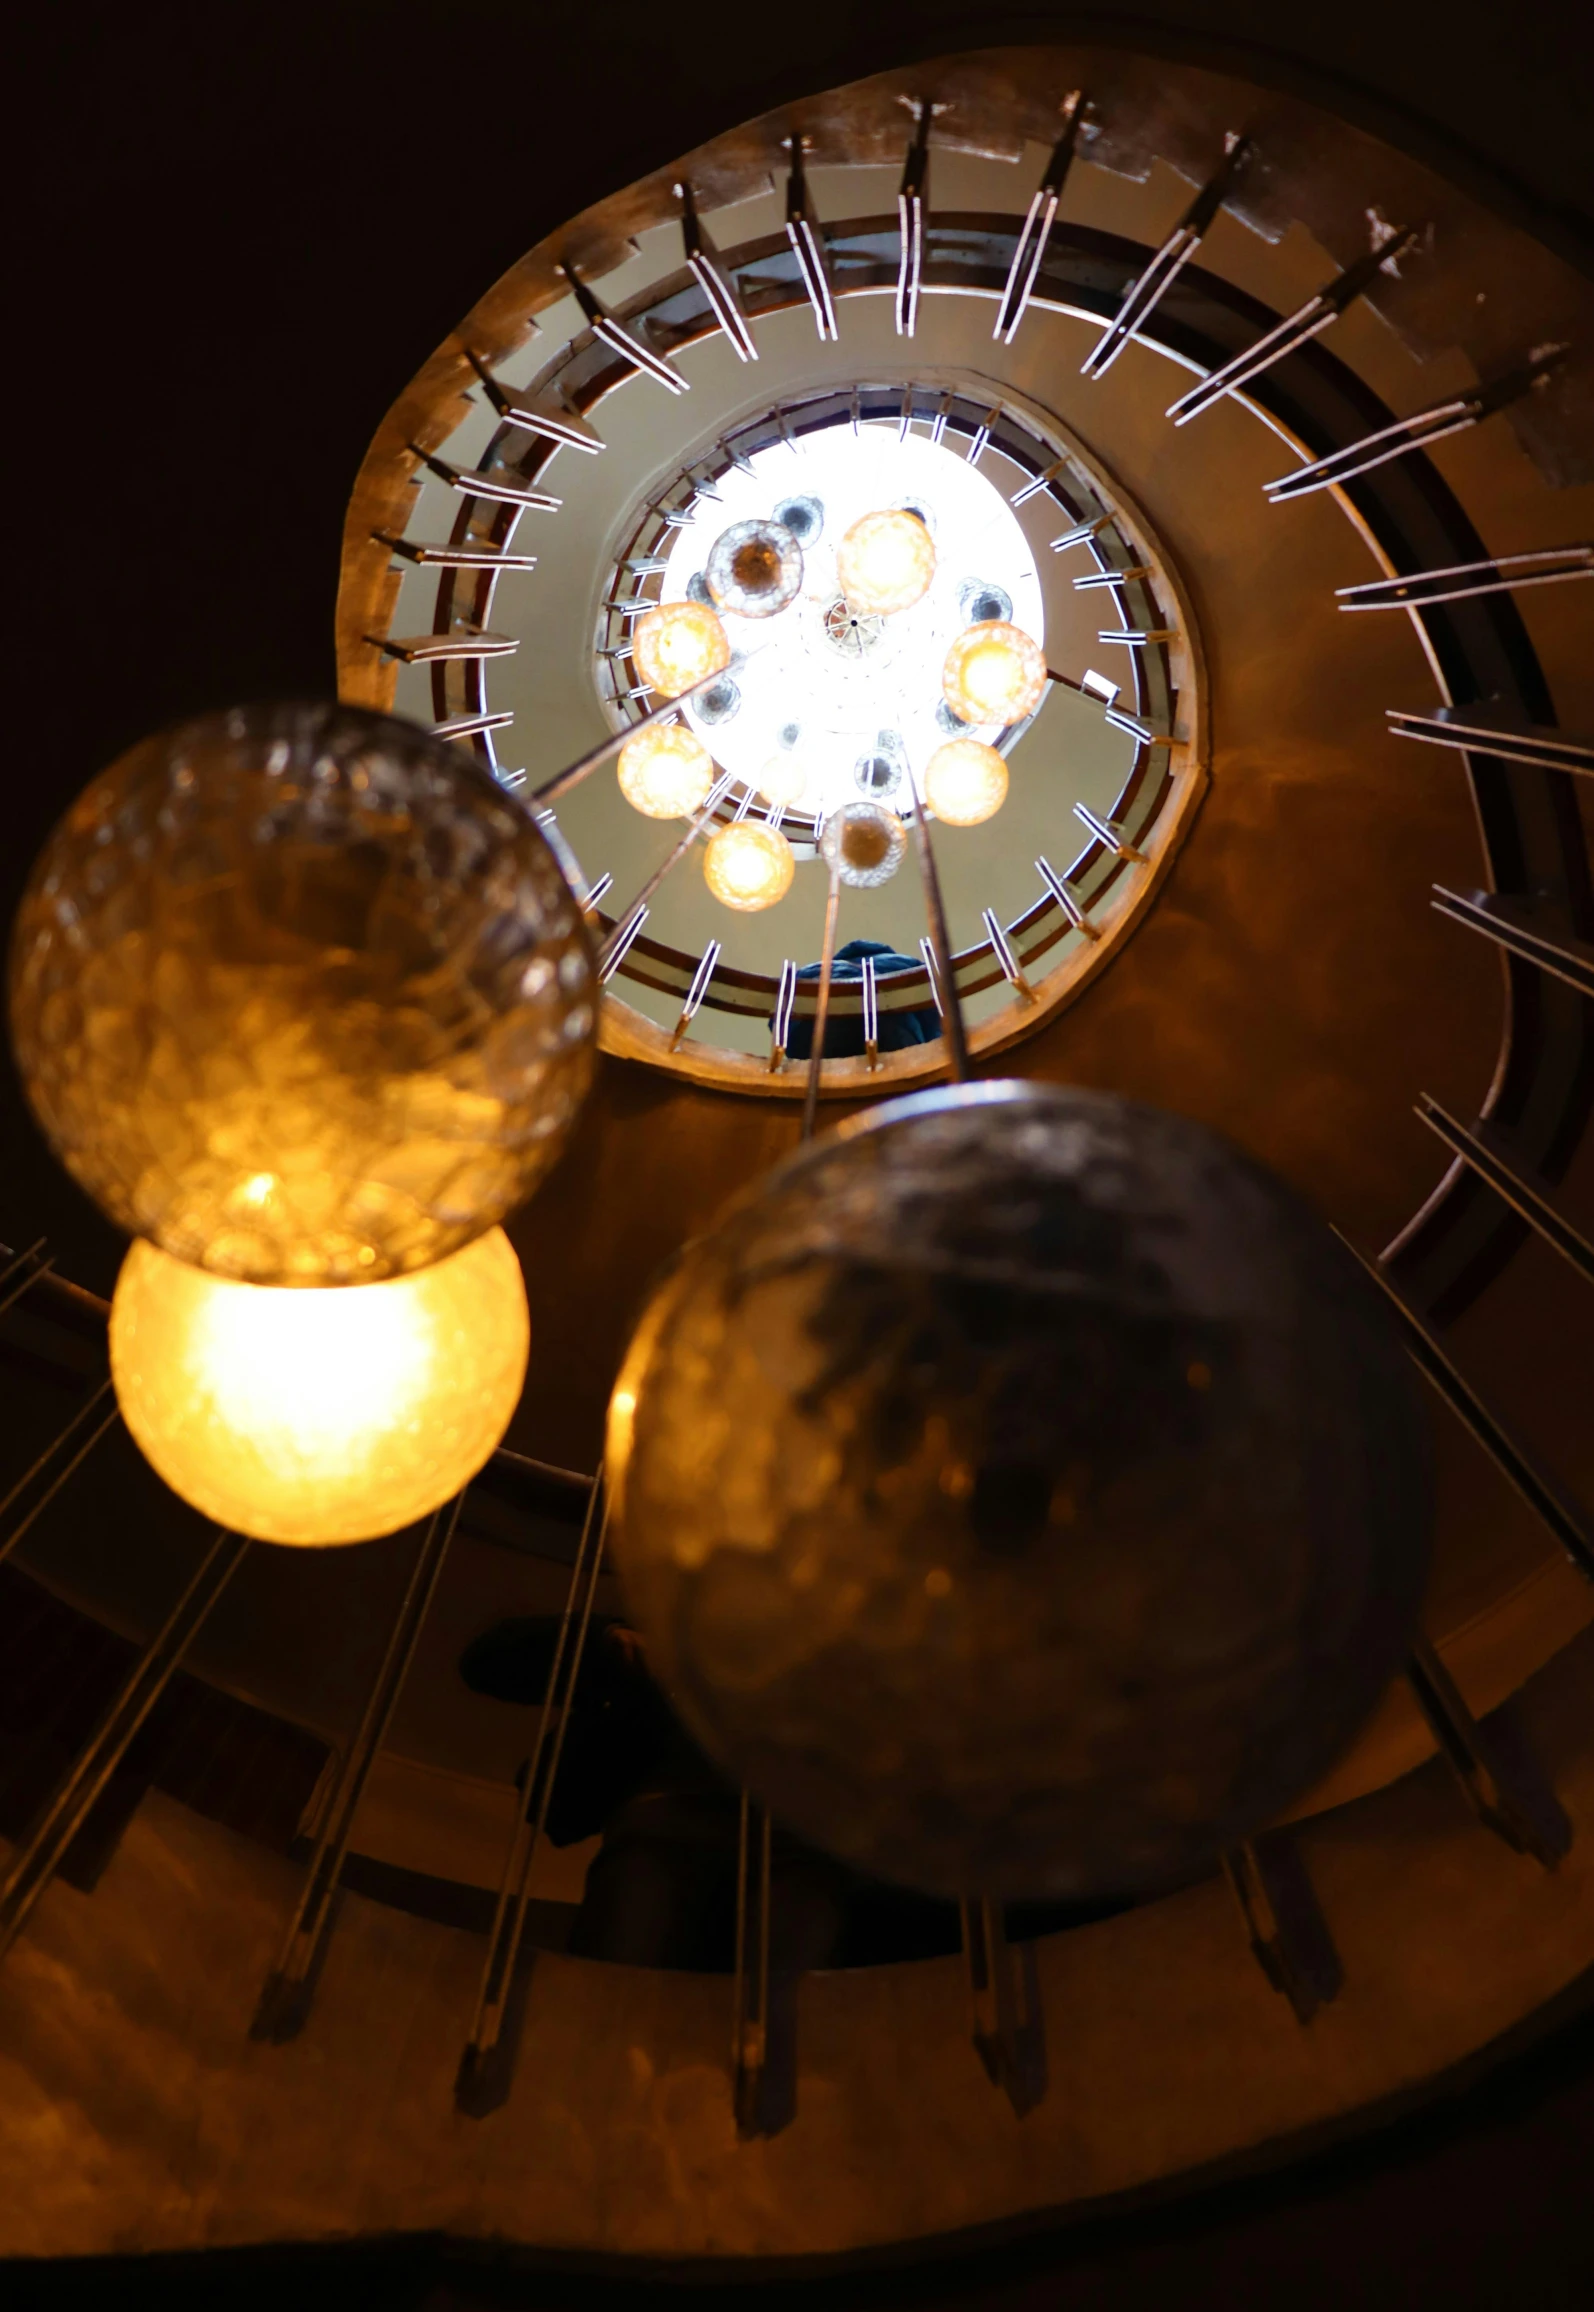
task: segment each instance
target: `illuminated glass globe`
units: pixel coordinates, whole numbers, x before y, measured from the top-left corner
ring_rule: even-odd
[[[927,528],[918,516],[900,509],[867,513],[850,526],[837,548],[837,580],[852,610],[888,616],[906,610],[922,598],[933,580],[936,565],[935,550]]]
[[[748,520],[729,526],[715,542],[705,566],[705,584],[717,609],[754,620],[776,615],[794,601],[803,585],[803,554],[794,533],[778,521]]]
[[[806,764],[793,753],[782,751],[770,756],[759,773],[757,781],[758,791],[770,805],[778,807],[790,807],[802,801],[809,787],[810,775]]]
[[[931,757],[923,777],[926,805],[944,823],[955,826],[973,826],[990,819],[1001,807],[1008,792],[1009,772],[1000,751],[973,738],[955,738],[942,745]]]
[[[1031,637],[1009,622],[994,619],[968,626],[954,639],[943,668],[943,696],[952,713],[967,724],[1009,726],[1032,714],[1044,695],[1048,679],[1044,655]]]
[[[590,1082],[596,1011],[595,962],[583,920],[551,850],[529,815],[460,749],[396,719],[338,706],[274,705],[207,717],[147,740],[89,786],[46,844],[17,914],[11,962],[12,1033],[22,1076],[45,1133],[74,1177],[120,1227],[217,1274],[275,1286],[373,1281],[426,1266],[470,1241],[526,1196],[554,1160]]]
[[[730,644],[718,614],[712,607],[691,600],[666,603],[639,616],[631,630],[631,653],[642,679],[664,697],[675,698],[730,664]]]
[[[529,1319],[519,1262],[506,1236],[496,1227],[438,1265],[390,1282],[319,1290],[261,1287],[212,1277],[141,1241],[131,1246],[117,1283],[109,1327],[111,1367],[118,1403],[134,1441],[166,1483],[203,1515],[232,1530],[271,1542],[313,1546],[352,1542],[396,1531],[448,1501],[480,1469],[500,1441],[522,1393],[529,1343]]]
[[[895,814],[880,805],[859,799],[836,810],[825,821],[819,841],[820,854],[842,883],[854,888],[875,888],[890,880],[899,867],[906,848],[906,830]]]
[[[714,763],[708,749],[694,733],[680,724],[650,724],[627,741],[620,754],[617,767],[619,787],[628,804],[645,816],[664,819],[690,816],[703,806],[714,781]]]
[[[795,875],[795,859],[789,843],[779,831],[765,823],[743,820],[718,829],[704,848],[704,879],[712,895],[723,904],[740,912],[757,912],[776,904],[788,891]]]
[[[1186,1882],[1279,1815],[1339,1757],[1407,1657],[1426,1580],[1430,1510],[1426,1413],[1398,1332],[1358,1265],[1304,1201],[1225,1142],[1187,1119],[1076,1088],[985,1081],[919,1094],[862,1113],[779,1164],[685,1249],[642,1316],[611,1399],[606,1460],[616,1569],[653,1669],[696,1740],[792,1830],[874,1876],[942,1895],[1092,1901]]]

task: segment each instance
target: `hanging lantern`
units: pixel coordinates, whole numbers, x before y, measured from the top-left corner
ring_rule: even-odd
[[[630,641],[632,656],[642,679],[663,697],[675,698],[730,664],[730,645],[719,616],[712,607],[690,600],[667,603],[643,613],[632,627]]]
[[[590,1082],[596,1010],[594,953],[574,898],[539,828],[462,750],[396,719],[338,706],[269,705],[204,718],[144,742],[88,787],[47,843],[17,914],[11,965],[12,1030],[20,1069],[38,1119],[69,1171],[120,1227],[214,1273],[264,1284],[320,1285],[375,1280],[419,1269],[467,1243],[528,1193],[552,1162]]]
[[[1032,1084],[980,1082],[918,1094],[857,1116],[780,1164],[683,1251],[642,1317],[610,1402],[607,1456],[616,1567],[652,1668],[696,1740],[795,1832],[872,1875],[944,1896],[1088,1900],[1184,1883],[1284,1811],[1342,1752],[1407,1655],[1425,1585],[1430,1509],[1425,1412],[1397,1331],[1351,1256],[1293,1192],[1194,1122],[1106,1095]]]
[[[139,1240],[130,1248],[118,1279],[109,1323],[111,1368],[118,1402],[134,1442],[173,1491],[216,1523],[263,1540],[298,1545],[344,1544],[395,1531],[448,1501],[484,1465],[508,1426],[523,1387],[530,1322],[519,1263],[507,1237],[496,1227],[437,1265],[390,1282],[318,1290],[242,1284],[208,1275]]]
[[[790,807],[800,803],[808,788],[809,774],[806,765],[793,753],[783,751],[771,755],[758,775],[758,790],[768,804],[775,807]]]
[[[906,831],[901,820],[883,806],[862,800],[839,807],[826,819],[818,842],[821,856],[844,884],[854,888],[875,888],[890,880],[901,863],[906,847]]]
[[[783,898],[793,882],[796,862],[790,844],[780,832],[766,823],[743,820],[720,828],[704,847],[704,879],[712,895],[727,907],[744,912],[763,911]]]
[[[947,741],[931,756],[924,775],[924,793],[928,808],[947,825],[972,826],[990,819],[1001,807],[1008,792],[1009,774],[1005,760],[996,749],[973,738],[958,738]]]
[[[702,807],[714,782],[714,763],[707,747],[692,731],[679,724],[652,723],[636,733],[622,748],[617,765],[618,784],[626,801],[643,816],[664,819],[690,816]]]
[[[731,525],[716,540],[705,566],[705,581],[713,603],[720,611],[760,620],[780,613],[796,598],[803,581],[803,554],[794,533],[778,521],[749,520]]]
[[[850,525],[837,550],[837,578],[848,605],[855,612],[891,615],[917,604],[930,586],[935,570],[935,549],[927,528],[919,516],[899,509],[868,513]]]
[[[977,726],[1011,726],[1033,712],[1044,696],[1048,679],[1045,659],[1038,645],[1020,628],[1004,620],[990,620],[968,626],[954,639],[943,669],[943,699],[960,721]]]

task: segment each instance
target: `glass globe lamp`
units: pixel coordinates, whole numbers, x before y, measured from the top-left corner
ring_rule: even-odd
[[[790,807],[800,803],[808,789],[809,775],[806,765],[791,752],[781,751],[770,756],[758,775],[758,791],[771,806]]]
[[[931,757],[924,775],[925,802],[936,817],[951,826],[973,826],[990,819],[1001,807],[1008,792],[1009,776],[1005,760],[995,748],[973,738],[957,738],[944,743]]]
[[[903,823],[894,813],[875,803],[862,800],[844,805],[830,814],[821,830],[819,850],[828,867],[849,887],[874,888],[892,879],[904,855],[907,838]]]
[[[730,645],[717,612],[706,604],[688,600],[659,605],[638,618],[631,632],[631,653],[642,679],[664,697],[675,698],[730,664]]]
[[[297,1545],[345,1544],[395,1531],[450,1500],[483,1465],[503,1436],[522,1390],[529,1346],[529,1318],[519,1262],[506,1236],[496,1227],[435,1266],[388,1283],[317,1290],[264,1287],[216,1278],[138,1240],[126,1256],[113,1299],[109,1331],[112,1376],[123,1417],[140,1450],[175,1493],[218,1524],[265,1541]]]
[[[12,1037],[29,1098],[57,1155],[118,1226],[216,1274],[262,1284],[316,1286],[381,1280],[430,1265],[479,1235],[529,1192],[554,1159],[591,1079],[596,1004],[594,952],[572,893],[537,825],[460,749],[396,719],[338,706],[267,705],[204,718],[147,740],[89,786],[45,846],[17,915],[11,962]]]
[[[779,831],[765,823],[742,820],[719,829],[704,848],[704,879],[712,895],[724,905],[740,912],[758,912],[778,903],[790,888],[795,874],[795,859],[789,843]]]
[[[850,526],[837,548],[837,580],[851,610],[881,615],[897,614],[918,602],[928,590],[935,573],[935,550],[927,528],[919,516],[900,509],[867,513]]]
[[[692,731],[679,724],[650,724],[625,743],[616,766],[620,789],[627,802],[643,816],[665,819],[689,816],[701,808],[711,789],[714,776],[714,761],[707,747]]]
[[[803,580],[803,555],[795,534],[778,521],[748,520],[731,525],[716,540],[705,566],[705,582],[716,608],[753,620],[778,615],[796,598]]]
[[[1048,679],[1044,655],[1031,637],[1018,627],[1004,620],[990,620],[968,626],[954,639],[943,668],[943,697],[950,710],[966,724],[1009,727],[1034,711],[1044,695]]]

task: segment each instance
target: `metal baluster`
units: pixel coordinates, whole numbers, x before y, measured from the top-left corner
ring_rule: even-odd
[[[1339,1959],[1296,1846],[1287,1833],[1273,1832],[1228,1851],[1222,1858],[1224,1874],[1238,1904],[1254,1957],[1272,1988],[1288,2000],[1298,2023],[1307,2024],[1320,2006],[1336,1997],[1343,1980]]]
[[[797,133],[785,141],[790,158],[786,197],[786,231],[813,311],[819,340],[837,342],[839,335],[821,228],[815,222],[810,209],[803,160],[806,139]]]
[[[1044,2033],[1039,2001],[1039,1985],[1033,1945],[1017,1951],[1007,1941],[1004,1905],[987,1897],[962,1901],[960,1919],[973,2042],[991,2082],[1005,2092],[1019,2117],[1042,2101],[1047,2084]]]
[[[1014,252],[992,334],[993,340],[1010,346],[1027,309],[1052,232],[1087,103],[1083,90],[1075,90],[1066,95],[1060,108],[1063,126],[1015,244]]]
[[[464,468],[427,451],[412,440],[407,446],[426,467],[460,494],[493,502],[506,503],[533,510],[560,510],[562,500],[523,482],[512,467],[502,467],[488,471]]]
[[[1550,583],[1594,577],[1594,545],[1581,544],[1496,557],[1337,588],[1334,595],[1342,612],[1362,612],[1386,609],[1418,610],[1437,604]]]
[[[1594,944],[1575,935],[1568,919],[1559,911],[1534,902],[1482,893],[1458,894],[1436,885],[1432,907],[1451,920],[1481,933],[1512,954],[1561,979],[1584,995],[1594,997]]]
[[[535,399],[503,387],[484,362],[468,345],[464,353],[484,390],[490,405],[505,423],[557,445],[593,455],[606,446],[593,427],[557,393]]]
[[[671,1040],[670,1050],[678,1049],[702,1003],[722,951],[722,943],[716,939],[710,941],[698,963]]]
[[[772,1823],[769,1813],[744,1789],[741,1796],[738,1858],[732,2054],[734,2112],[739,2135],[745,2138],[761,2133],[759,2103],[769,2045],[769,2007]]]
[[[1475,705],[1443,706],[1426,713],[1390,709],[1385,712],[1394,734],[1542,768],[1594,776],[1594,739],[1552,727],[1529,724],[1507,706]]]
[[[506,2100],[513,2053],[506,2027],[524,1933],[532,1869],[545,1827],[552,1790],[568,1726],[604,1552],[609,1510],[602,1463],[593,1479],[534,1744],[505,1857],[493,1923],[470,2031],[460,2062],[455,2088],[457,2108],[480,2117]],[[559,1683],[568,1658],[568,1676]]]
[[[1391,233],[1374,251],[1345,270],[1295,312],[1176,400],[1165,413],[1181,426],[1225,395],[1236,391],[1324,330],[1416,239],[1415,227]]]
[[[726,773],[718,780],[700,809],[665,859],[643,885],[600,954],[599,972],[600,982],[606,982],[612,975],[624,950],[635,937],[652,899],[662,883],[710,824],[722,799],[735,780],[734,774]]]
[[[1081,367],[1081,374],[1094,379],[1103,376],[1132,336],[1149,318],[1180,271],[1194,253],[1217,214],[1239,168],[1252,150],[1248,139],[1229,131],[1224,140],[1224,158],[1215,174],[1198,193],[1172,233],[1125,292],[1118,314],[1093,346]]]
[[[288,1925],[277,1964],[265,1983],[251,2028],[251,2038],[282,2043],[298,2034],[308,2017],[317,1976],[330,1938],[334,1901],[363,1794],[400,1698],[465,1499],[464,1492],[434,1513],[418,1553],[358,1727],[327,1804],[300,1897]]]
[[[913,803],[912,827],[924,893],[930,951],[936,965],[931,981],[940,980],[939,998],[950,1076],[956,1082],[968,1081],[971,1071],[966,1032],[954,970],[942,894],[927,824],[925,806],[912,765],[907,765],[907,775]]]
[[[915,334],[922,275],[927,189],[929,128],[935,107],[925,100],[914,105],[916,124],[907,155],[899,191],[899,269],[895,307],[896,334],[910,338]]]
[[[1594,1282],[1594,1245],[1564,1210],[1545,1182],[1526,1176],[1511,1157],[1507,1143],[1487,1118],[1468,1130],[1427,1094],[1422,1094],[1415,1112],[1445,1143],[1587,1281]]]
[[[1387,461],[1432,444],[1471,426],[1541,385],[1570,349],[1564,345],[1551,346],[1503,376],[1433,405],[1264,485],[1267,501],[1277,504],[1359,477]]]
[[[1516,1851],[1529,1855],[1547,1869],[1553,1869],[1571,1847],[1572,1827],[1554,1794],[1524,1761],[1509,1760],[1494,1734],[1475,1719],[1435,1649],[1419,1634],[1408,1659],[1406,1673],[1413,1695],[1471,1808],[1482,1823]]]
[[[1100,931],[1088,918],[1066,883],[1045,857],[1041,855],[1035,863],[1040,876],[1073,928],[1090,941],[1100,940]]]
[[[560,261],[557,269],[562,274],[596,337],[611,350],[632,363],[676,395],[688,392],[690,383],[668,361],[654,352],[610,315],[587,284],[581,281],[567,262]]]
[[[1006,932],[993,910],[988,907],[982,910],[982,918],[990,944],[1005,978],[1016,988],[1024,1000],[1032,1003],[1037,1000],[1033,989],[1017,960]]]
[[[8,1536],[0,1541],[0,1563],[9,1557],[37,1519],[99,1441],[121,1416],[114,1403],[65,1467],[60,1470],[45,1493]],[[92,1395],[0,1500],[0,1516],[5,1515],[104,1399],[112,1384],[108,1377],[99,1384]]]
[[[785,1065],[796,989],[798,967],[792,959],[785,959],[782,964],[775,1006],[771,1021],[771,1049],[768,1072],[779,1073]]]
[[[0,1961],[21,1932],[61,1860],[166,1687],[251,1544],[244,1538],[217,1528],[205,1556],[160,1630],[147,1646],[98,1729],[60,1782],[36,1823],[14,1853],[0,1889]]]
[[[813,1137],[816,1126],[824,1043],[828,1022],[839,906],[840,879],[838,866],[831,866],[824,924],[820,975],[813,1021],[813,1038],[809,1060],[800,1138],[805,1141]]]
[[[878,999],[876,957],[867,954],[862,960],[862,1002],[863,1034],[867,1065],[871,1072],[877,1067],[879,1059],[878,1042]]]
[[[677,182],[674,189],[680,201],[684,251],[688,265],[720,327],[741,362],[757,361],[758,351],[734,286],[724,276],[718,258],[705,239],[689,183]]]

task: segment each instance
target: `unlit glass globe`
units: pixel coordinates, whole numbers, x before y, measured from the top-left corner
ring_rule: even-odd
[[[391,1282],[320,1290],[261,1287],[218,1279],[137,1241],[123,1264],[110,1312],[110,1361],[117,1399],[133,1439],[168,1486],[204,1515],[231,1530],[271,1542],[304,1545],[348,1543],[396,1531],[458,1494],[498,1445],[521,1395],[528,1355],[529,1319],[520,1265],[506,1235],[496,1227],[441,1263]]]
[[[714,608],[691,600],[666,603],[643,614],[634,624],[630,638],[633,659],[643,680],[664,697],[676,698],[730,663],[731,649],[722,623]]]
[[[771,617],[784,609],[796,598],[803,581],[803,555],[797,539],[790,529],[778,521],[748,520],[731,525],[715,542],[705,566],[705,583],[716,608],[750,619]]]
[[[463,750],[397,719],[339,706],[271,705],[207,717],[145,741],[88,787],[45,846],[17,915],[10,968],[13,1041],[33,1108],[65,1166],[120,1227],[212,1272],[261,1284],[318,1286],[407,1274],[459,1249],[527,1195],[554,1159],[591,1079],[596,1010],[596,959],[573,895],[538,826]]]
[[[836,566],[838,582],[851,610],[883,615],[901,612],[919,601],[930,586],[935,570],[935,549],[925,524],[915,515],[899,509],[867,513],[852,524],[838,546]]]
[[[779,831],[763,822],[741,821],[719,829],[704,848],[704,877],[711,894],[727,907],[744,912],[758,912],[777,903],[789,891],[795,872],[795,859],[789,843]]]
[[[996,749],[973,738],[956,738],[945,743],[931,756],[924,775],[925,802],[936,817],[952,826],[973,826],[990,819],[1001,807],[1008,792],[1009,776],[1005,760]]]
[[[680,724],[651,724],[627,741],[620,754],[617,767],[620,789],[628,804],[645,816],[665,819],[689,816],[702,807],[715,778],[713,759],[706,745],[691,731]]]
[[[884,884],[896,873],[906,849],[906,831],[900,819],[881,805],[862,800],[838,808],[825,821],[818,846],[824,859],[843,883],[855,888],[872,888]]]
[[[965,724],[1008,726],[1022,720],[1040,704],[1048,681],[1044,655],[1033,639],[1020,628],[1004,620],[990,620],[968,626],[953,641],[943,668],[943,697],[950,708]]]
[[[684,1250],[645,1311],[611,1398],[606,1463],[616,1569],[653,1669],[690,1731],[733,1783],[753,1789],[787,1827],[872,1875],[942,1895],[1085,1900],[1186,1882],[1278,1815],[1338,1757],[1400,1666],[1415,1631],[1428,1559],[1427,1413],[1389,1312],[1344,1247],[1294,1193],[1196,1123],[1099,1093],[988,1080],[916,1095],[852,1118],[763,1177]]]

